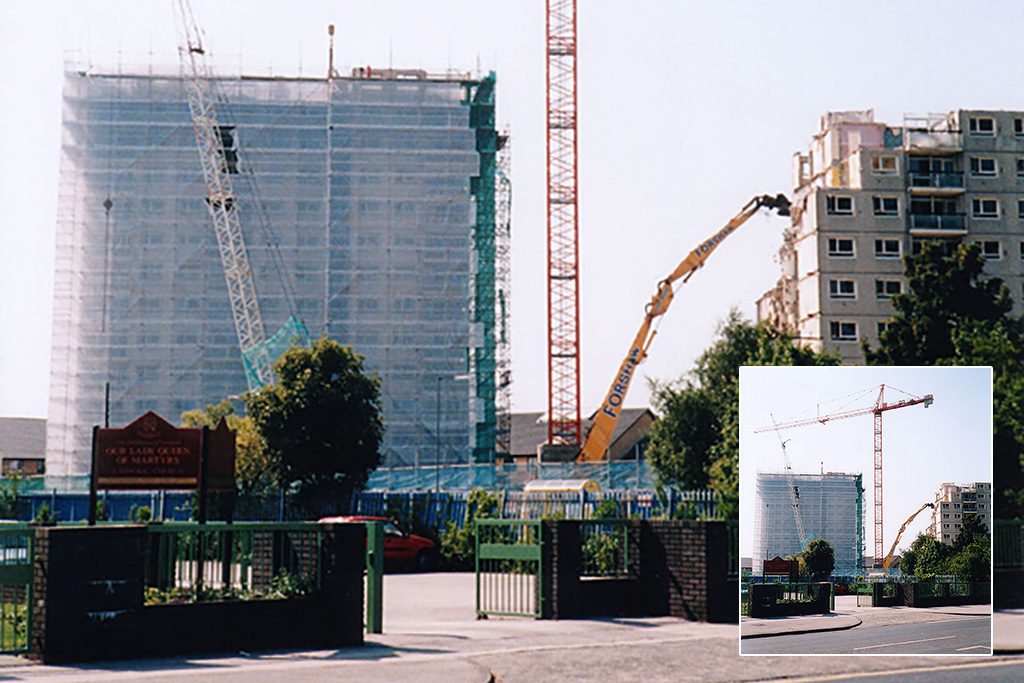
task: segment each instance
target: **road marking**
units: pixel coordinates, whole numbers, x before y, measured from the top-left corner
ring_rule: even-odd
[[[978,645],[974,646],[969,646],[957,649],[957,651],[961,651],[973,649],[979,649],[990,650],[991,648],[989,646]]]
[[[952,635],[950,636],[938,637],[908,641],[859,647],[854,649],[854,651],[859,650],[873,649],[877,648],[897,646],[898,645],[911,644],[932,641],[955,638],[958,636]]]
[[[876,671],[835,674],[826,674],[822,675],[814,674],[804,677],[786,678],[786,683],[829,683],[835,681],[844,681],[896,674],[912,674],[965,669],[985,668],[1007,666],[1020,666],[1022,662],[1018,659],[1000,659],[1002,660],[987,661],[975,663],[938,665],[907,668],[908,669],[880,669]]]

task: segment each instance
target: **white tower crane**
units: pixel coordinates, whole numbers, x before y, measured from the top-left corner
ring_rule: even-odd
[[[207,192],[207,204],[216,234],[236,331],[243,358],[251,363],[253,372],[247,372],[249,388],[255,389],[273,381],[273,360],[262,345],[265,339],[264,327],[240,222],[237,204],[230,177],[236,170],[225,144],[225,136],[232,132],[219,126],[209,89],[212,76],[189,0],[177,0],[183,42],[179,48],[191,117]]]

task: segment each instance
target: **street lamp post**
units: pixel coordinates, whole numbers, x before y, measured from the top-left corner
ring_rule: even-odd
[[[442,444],[441,435],[441,396],[442,380],[446,378],[444,375],[437,375],[435,411],[435,439],[436,443],[435,458],[435,484],[434,490],[437,494],[440,489],[441,448]],[[466,381],[471,379],[471,375],[464,374],[447,377],[453,381]]]

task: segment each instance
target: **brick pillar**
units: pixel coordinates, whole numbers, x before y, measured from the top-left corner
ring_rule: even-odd
[[[326,624],[325,645],[332,647],[362,645],[364,641],[364,573],[366,565],[366,529],[363,523],[324,524],[323,569],[321,591],[318,599],[322,600],[326,614],[325,619]]]
[[[580,537],[580,522],[575,520],[542,521],[541,539],[542,545],[541,575],[543,600],[541,607],[542,619],[566,619],[578,616],[581,607],[579,603],[581,562]]]
[[[135,652],[145,634],[142,626],[145,526],[125,525],[96,527],[40,527],[36,529],[34,578],[33,633],[30,656],[48,663],[123,658],[126,652]]]
[[[706,598],[707,603],[706,620],[714,622],[738,623],[739,618],[738,595],[738,575],[730,577],[728,564],[729,552],[729,542],[727,524],[721,521],[703,522],[705,533]]]

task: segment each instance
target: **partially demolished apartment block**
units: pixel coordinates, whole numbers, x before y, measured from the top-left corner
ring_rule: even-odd
[[[950,246],[962,241],[978,242],[987,261],[985,275],[1004,279],[1014,300],[1014,315],[1021,315],[1024,296],[1024,112],[958,110],[944,115],[906,116],[900,128],[875,121],[873,110],[825,113],[808,153],[794,155],[794,202],[791,227],[786,231],[780,253],[782,275],[776,286],[758,300],[758,319],[790,332],[805,345],[839,354],[845,363],[862,363],[861,339],[877,346],[878,336],[893,315],[891,297],[905,289],[902,256],[918,249],[922,240],[939,240]]]

